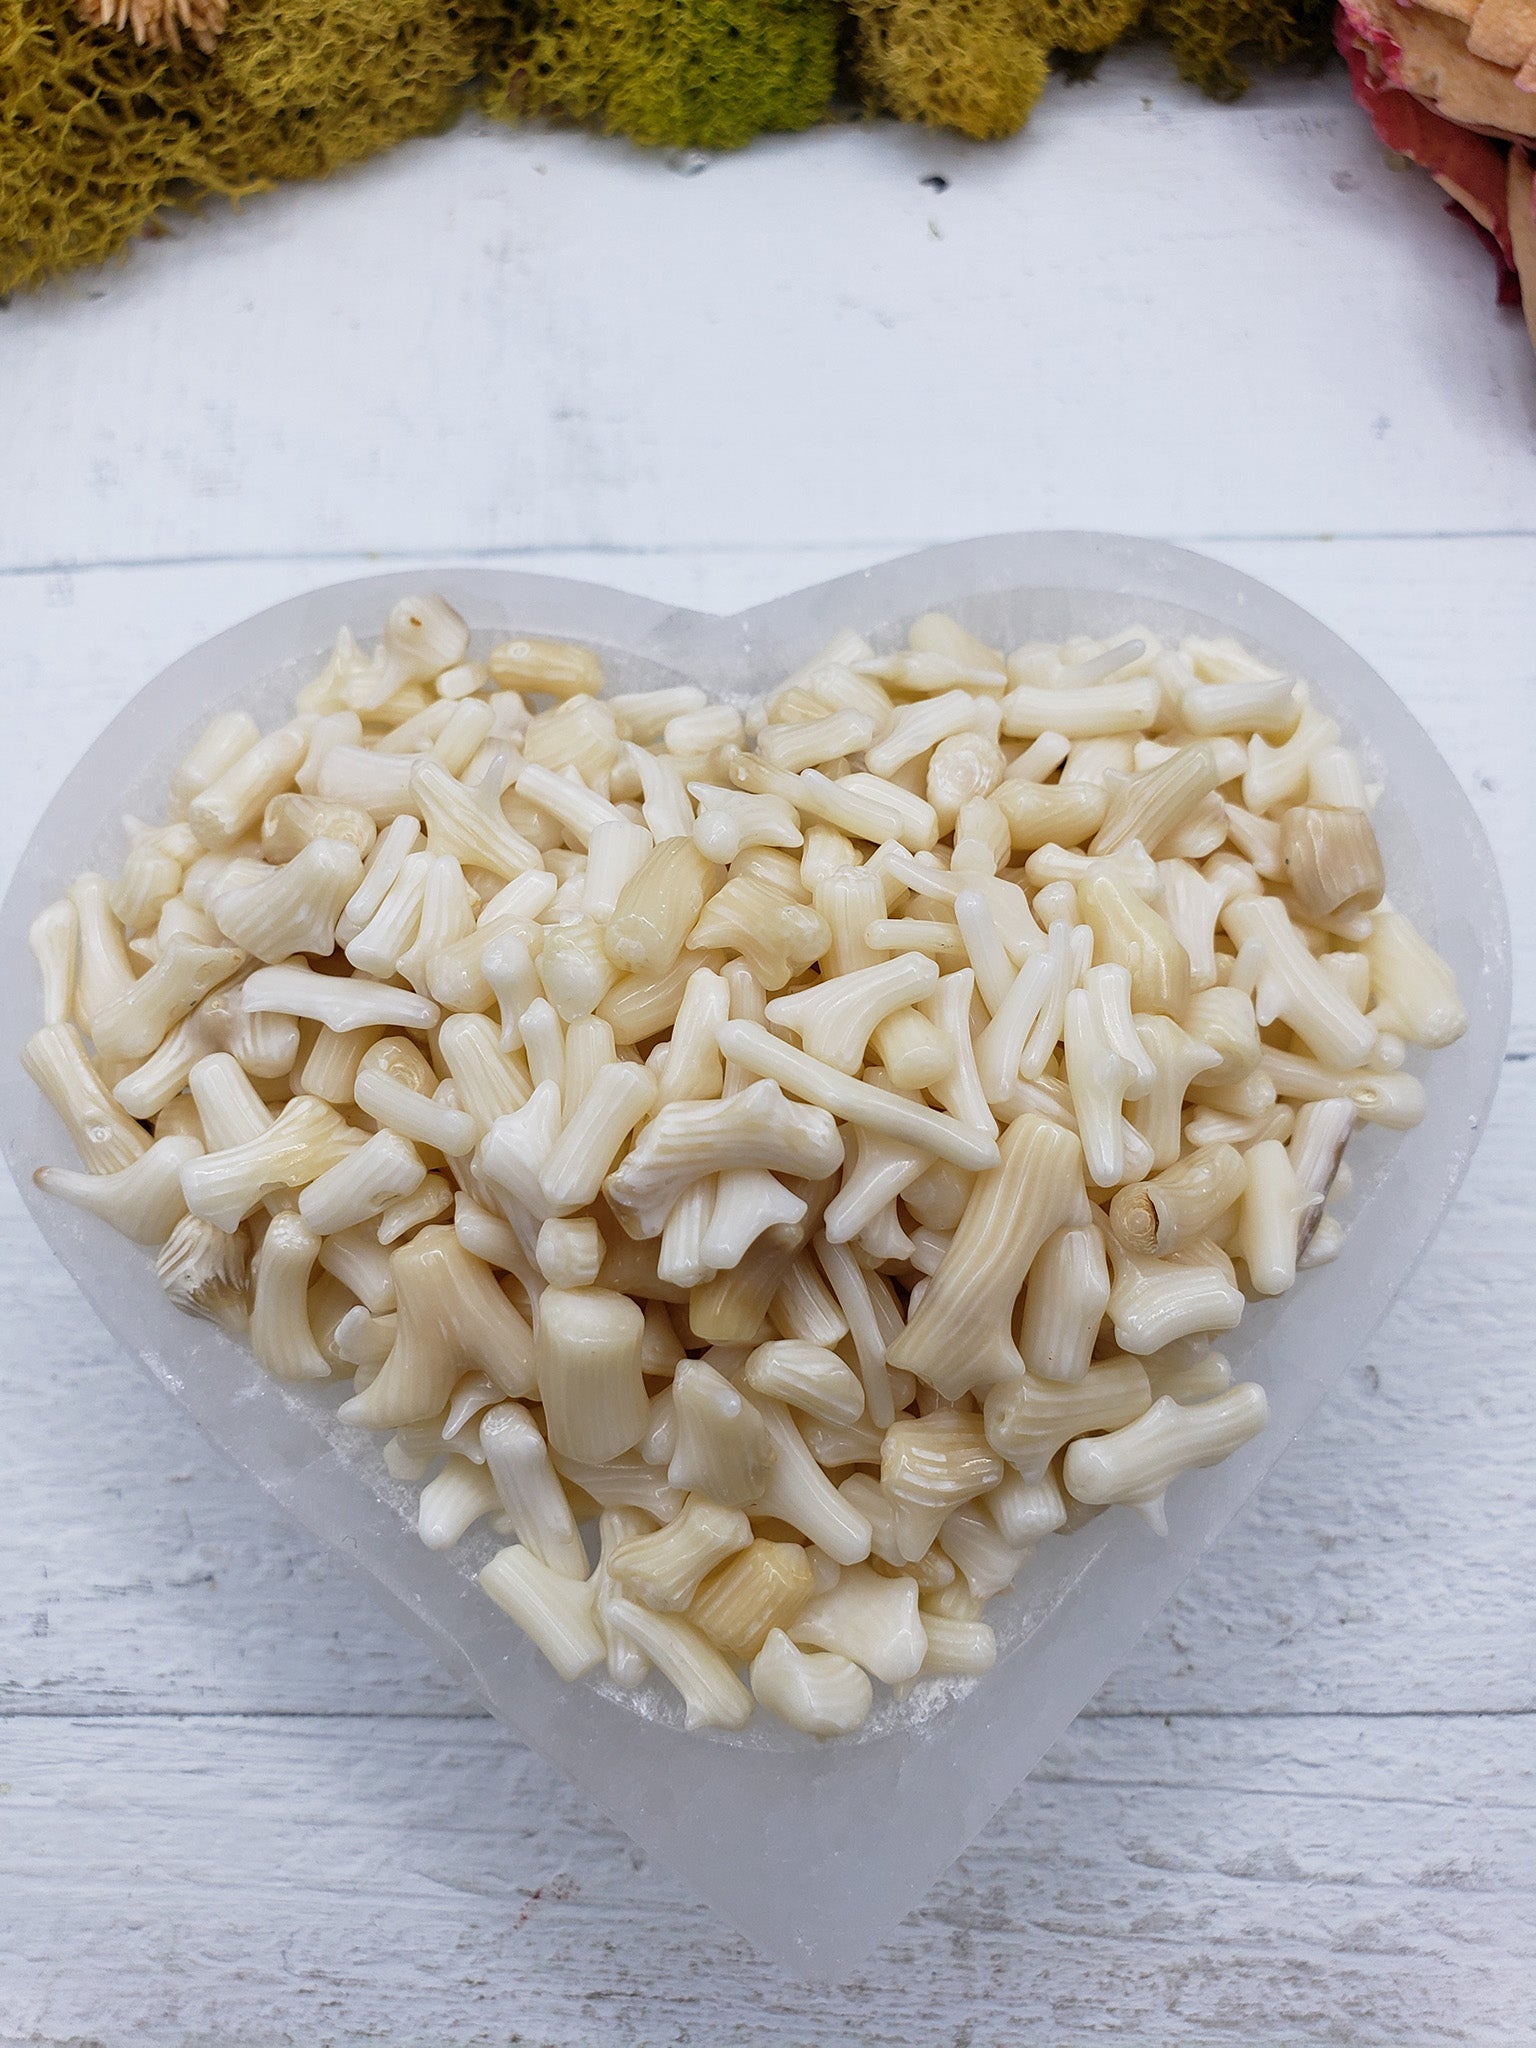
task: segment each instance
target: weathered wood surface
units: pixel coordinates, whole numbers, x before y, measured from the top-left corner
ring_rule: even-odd
[[[1045,524],[1193,535],[1529,531],[1536,378],[1519,314],[1495,308],[1492,264],[1428,179],[1392,168],[1350,100],[1345,75],[1265,81],[1236,109],[1201,101],[1151,56],[1113,59],[1090,88],[1053,87],[1023,135],[1000,146],[864,125],[769,141],[687,176],[620,143],[470,124],[316,188],[293,187],[190,221],[119,268],[15,301],[3,315],[10,363],[0,398],[17,498],[0,534],[0,560],[31,565],[218,556],[540,547],[861,542],[887,555],[913,539]]]
[[[5,1483],[0,1490],[0,2041],[162,2048],[355,2042],[796,2048],[846,2042],[961,2048],[1030,2042],[1512,2044],[1536,2041],[1531,1937],[1536,1395],[1532,1379],[1536,942],[1530,899],[1536,610],[1536,379],[1515,319],[1492,308],[1485,258],[1424,182],[1388,170],[1335,80],[1270,84],[1237,111],[1207,108],[1137,59],[1083,93],[1056,90],[1023,140],[990,152],[931,136],[849,130],[767,145],[692,177],[590,139],[465,130],[323,187],[208,213],[119,269],[0,309],[0,867],[9,866],[56,782],[121,702],[183,647],[282,595],[392,561],[479,556],[726,610],[938,538],[1072,522],[1182,536],[1281,587],[1359,645],[1429,727],[1488,826],[1511,888],[1520,971],[1511,1057],[1486,1144],[1444,1230],[1364,1361],[1049,1761],[851,1987],[805,1993],[763,1965],[496,1726],[114,1352],[5,1190],[0,1207]]]
[[[1474,1716],[1335,1717],[1082,1722],[864,1971],[837,1991],[792,1985],[646,1863],[541,1763],[484,1721],[353,1718],[23,1722],[6,1745],[7,2021],[18,2040],[206,2044],[418,2043],[795,2048],[857,2042],[900,2048],[1007,2048],[1018,2042],[1453,2044],[1506,2048],[1531,2041],[1532,1757],[1513,1759],[1499,1723]]]

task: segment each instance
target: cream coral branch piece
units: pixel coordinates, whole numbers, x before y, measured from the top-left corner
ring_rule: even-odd
[[[686,690],[606,700],[592,650],[521,638],[470,662],[468,625],[440,598],[397,605],[372,657],[346,634],[275,733],[239,713],[217,718],[171,778],[167,823],[128,822],[120,874],[85,873],[29,927],[44,1019],[22,1056],[82,1170],[40,1169],[42,1191],[152,1248],[168,1300],[236,1335],[292,1391],[351,1376],[336,1423],[384,1432],[379,1477],[419,1488],[413,1522],[429,1550],[506,1536],[478,1582],[568,1681],[604,1662],[616,1685],[670,1684],[687,1727],[742,1727],[759,1701],[812,1735],[851,1732],[873,1711],[873,1687],[982,1676],[998,1655],[984,1612],[1051,1533],[1111,1505],[1161,1525],[1163,1490],[1256,1434],[1267,1409],[1210,1341],[1342,1248],[1345,1144],[1356,1121],[1405,1131],[1427,1107],[1408,1049],[1448,1046],[1468,1025],[1449,963],[1385,899],[1363,770],[1299,680],[1273,677],[1235,642],[1130,638],[995,650],[933,613],[892,653],[845,631],[750,714]],[[1008,787],[1055,803],[1009,810]]]

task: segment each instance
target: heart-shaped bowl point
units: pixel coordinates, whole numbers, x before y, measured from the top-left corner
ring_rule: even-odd
[[[1150,629],[1164,640],[1229,633],[1274,667],[1304,677],[1384,793],[1373,815],[1394,904],[1412,917],[1454,969],[1471,1024],[1463,1038],[1424,1064],[1428,1113],[1411,1132],[1366,1128],[1353,1139],[1344,1255],[1277,1300],[1253,1305],[1222,1343],[1236,1377],[1263,1385],[1271,1416],[1265,1432],[1218,1467],[1185,1475],[1169,1494],[1166,1538],[1121,1507],[1044,1542],[1013,1590],[988,1606],[1000,1657],[984,1679],[927,1679],[903,1696],[884,1691],[859,1734],[821,1743],[759,1713],[745,1730],[683,1732],[677,1696],[655,1683],[627,1692],[600,1676],[565,1685],[475,1583],[501,1539],[476,1535],[444,1553],[424,1549],[416,1533],[417,1488],[390,1478],[377,1438],[337,1418],[346,1389],[271,1380],[240,1341],[169,1306],[148,1253],[33,1186],[34,1169],[69,1157],[69,1140],[16,1061],[39,1018],[33,977],[13,971],[0,995],[5,1155],[37,1224],[105,1323],[236,1461],[356,1566],[501,1715],[764,1949],[816,1974],[850,1967],[959,1850],[1076,1714],[1312,1414],[1414,1266],[1467,1167],[1495,1084],[1509,1017],[1509,945],[1502,901],[1487,841],[1446,765],[1389,688],[1325,627],[1253,579],[1175,547],[1099,534],[1010,535],[930,550],[726,619],[687,613],[595,586],[487,569],[380,576],[319,590],[263,612],[180,659],[129,704],[69,776],[26,849],[0,916],[7,958],[21,964],[29,921],[84,868],[115,872],[124,852],[120,815],[161,816],[168,775],[213,714],[238,707],[268,729],[282,720],[344,626],[373,633],[397,600],[433,587],[471,623],[477,653],[514,630],[595,648],[611,692],[689,683],[738,706],[759,697],[849,626],[881,649],[899,646],[913,617],[943,610],[994,647]]]

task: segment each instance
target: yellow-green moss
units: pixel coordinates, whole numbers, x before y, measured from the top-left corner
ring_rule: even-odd
[[[491,111],[513,118],[522,112],[593,123],[643,144],[727,149],[742,146],[758,133],[806,128],[824,116],[834,88],[838,15],[832,0],[527,0],[515,60],[494,83],[488,101]]]
[[[80,25],[68,0],[0,0],[0,293],[117,252],[166,205],[210,194],[238,197],[283,179],[315,177],[451,121],[471,80],[488,76],[492,110],[590,122],[648,144],[735,148],[763,131],[805,128],[826,114],[834,90],[840,34],[847,45],[849,83],[865,108],[990,139],[1016,131],[1043,88],[1051,50],[1087,56],[1134,32],[1165,41],[1182,75],[1221,98],[1247,85],[1245,66],[1324,57],[1333,0],[843,0],[537,0],[237,0],[213,55],[139,50],[125,34]]]
[[[1320,65],[1330,56],[1333,0],[1151,0],[1147,20],[1150,31],[1169,46],[1180,75],[1217,99],[1234,99],[1249,85],[1249,64],[1276,66],[1296,62]]]
[[[1016,132],[1043,89],[1048,72],[1048,45],[1035,30],[1035,0],[848,0],[857,27],[852,63],[860,95],[871,108],[903,120],[953,128],[977,139],[993,139]]]
[[[238,0],[214,54],[141,50],[125,34],[82,26],[61,0],[0,0],[0,293],[117,252],[167,203],[210,193],[237,198],[284,179],[316,177],[451,120],[481,62],[488,29],[479,0]]]
[[[1248,85],[1245,63],[1323,62],[1329,48],[1333,0],[845,0],[854,24],[852,71],[855,89],[869,109],[991,140],[1019,128],[1043,87],[1049,52],[1088,57],[1132,36],[1152,36],[1168,44],[1181,75],[1217,98],[1234,98]]]
[[[1033,32],[1052,49],[1083,55],[1102,52],[1131,33],[1137,25],[1144,8],[1144,0],[1030,0],[1029,17]]]

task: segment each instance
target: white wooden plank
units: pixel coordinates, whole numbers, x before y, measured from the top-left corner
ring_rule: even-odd
[[[7,1734],[0,1859],[8,1938],[0,1949],[0,2028],[17,2041],[203,2048],[203,2044],[452,2040],[456,2048],[589,2048],[593,2042],[770,2048],[877,2039],[893,2048],[1125,2039],[1185,2043],[1528,2044],[1532,1793],[1528,1729],[1505,1720],[1402,1717],[1388,1721],[1081,1724],[867,1967],[844,1988],[801,1987],[767,1966],[492,1724],[361,1720],[13,1724]]]
[[[863,124],[767,141],[689,178],[623,144],[473,122],[317,187],[281,189],[232,213],[215,205],[119,266],[13,301],[0,322],[0,562],[31,565],[326,550],[817,541],[887,543],[1044,523],[1183,533],[1530,531],[1535,385],[1519,317],[1495,307],[1489,259],[1424,179],[1390,171],[1341,75],[1264,80],[1240,107],[1218,108],[1174,82],[1159,55],[1116,57],[1089,88],[1052,87],[1024,135],[998,146]]]
[[[1368,1355],[1098,1700],[1096,1712],[1212,1713],[1536,1709],[1536,1630],[1527,1583],[1536,1525],[1529,1475],[1536,1436],[1536,1390],[1526,1369],[1536,1283],[1525,1249],[1536,1190],[1529,1135],[1536,1106],[1536,1063],[1515,1063],[1461,1202]],[[103,1336],[8,1194],[0,1245],[0,1284],[12,1305],[4,1373],[9,1459],[0,1517],[8,1596],[0,1605],[0,1712],[51,1715],[156,1711],[474,1712],[415,1642],[372,1606],[362,1586],[243,1482]]]

